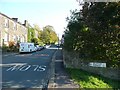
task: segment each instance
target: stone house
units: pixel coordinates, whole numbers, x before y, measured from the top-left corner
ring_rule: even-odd
[[[27,38],[28,30],[27,25],[28,27],[28,23],[25,19],[24,24],[20,24],[22,23],[18,22],[18,18],[11,18],[0,12],[0,46],[7,45],[8,46],[10,41],[16,42],[14,43],[16,44],[18,42],[27,42]]]

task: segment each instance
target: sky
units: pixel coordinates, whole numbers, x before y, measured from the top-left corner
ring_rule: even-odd
[[[44,26],[49,25],[53,26],[58,36],[61,37],[64,31],[64,29],[67,25],[66,18],[68,16],[70,16],[70,10],[80,9],[78,8],[80,8],[78,4],[79,3],[75,1],[77,0],[0,0],[0,12],[6,15],[11,18],[18,18],[18,21],[22,23],[24,23],[24,20],[28,20],[29,24],[33,26],[33,24],[37,24],[42,29]]]

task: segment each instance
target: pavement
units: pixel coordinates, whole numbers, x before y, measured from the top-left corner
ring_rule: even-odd
[[[70,77],[68,73],[66,71],[63,64],[63,58],[62,49],[60,49],[56,51],[58,52],[55,53],[55,59],[54,57],[55,61],[54,59],[55,64],[55,68],[54,66],[55,70],[54,75],[55,73],[54,78],[54,84],[52,88],[53,88],[55,89],[53,90],[58,89],[56,90],[61,89],[59,90],[64,89],[64,90],[67,89],[72,90],[70,89],[74,90],[78,89],[77,90],[79,89],[79,85],[78,85],[75,83],[74,82]]]

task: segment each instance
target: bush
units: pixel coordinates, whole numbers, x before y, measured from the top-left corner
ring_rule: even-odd
[[[81,86],[81,88],[87,88],[84,90],[88,89],[93,90],[99,88],[98,90],[100,89],[101,90],[104,88],[108,90],[118,90],[120,88],[119,84],[120,86],[120,82],[118,80],[114,80],[103,77],[99,75],[93,74],[86,71],[80,69],[68,68],[66,69],[68,73],[69,73],[71,78]]]
[[[7,51],[9,47],[5,45],[2,46],[2,51],[5,52]]]
[[[37,45],[38,43],[38,39],[37,38],[33,38],[32,40],[31,38],[31,42],[32,42]]]
[[[14,48],[15,44],[15,42],[13,41],[9,41],[9,48]]]
[[[9,46],[3,45],[2,47],[2,51],[5,52],[18,52],[19,47],[17,43],[15,46],[15,42],[11,41],[9,42]]]

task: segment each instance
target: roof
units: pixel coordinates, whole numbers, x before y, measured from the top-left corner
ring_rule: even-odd
[[[25,27],[27,27],[25,25],[19,22],[18,22],[4,14],[0,12],[1,15],[17,23]]]

